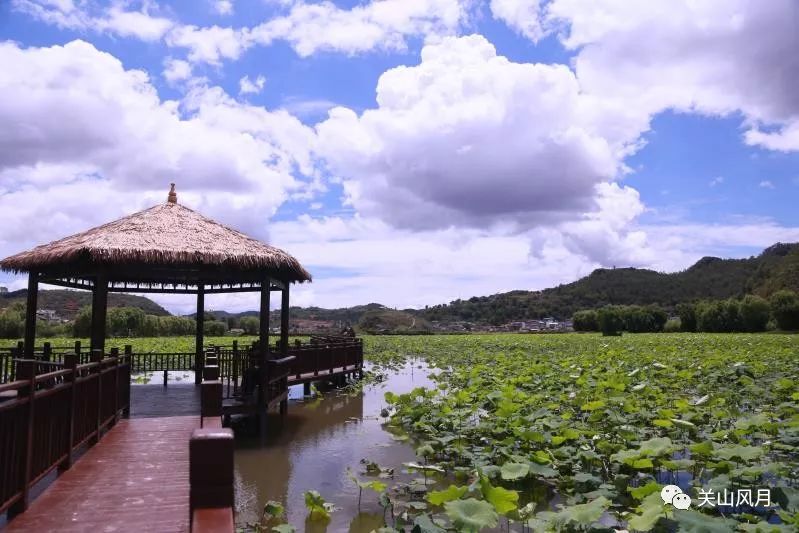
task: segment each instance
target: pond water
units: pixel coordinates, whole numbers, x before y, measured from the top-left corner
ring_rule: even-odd
[[[270,500],[282,502],[286,507],[286,520],[300,531],[346,531],[367,533],[383,525],[383,511],[374,492],[364,490],[359,514],[358,507],[358,489],[348,475],[348,467],[355,474],[365,471],[362,458],[396,470],[395,480],[408,480],[411,476],[401,472],[403,462],[417,460],[411,444],[396,440],[382,426],[381,409],[385,406],[384,393],[389,390],[395,393],[408,392],[418,386],[433,387],[426,368],[418,362],[411,362],[397,371],[389,374],[384,382],[363,386],[363,392],[356,394],[333,390],[324,393],[316,400],[302,401],[302,386],[292,387],[287,417],[282,420],[276,416],[271,416],[265,442],[258,438],[242,439],[237,437],[235,464],[237,524],[242,525],[258,521],[265,503]],[[307,490],[316,490],[338,508],[326,524],[307,521],[304,494]],[[359,476],[360,480],[375,479]]]

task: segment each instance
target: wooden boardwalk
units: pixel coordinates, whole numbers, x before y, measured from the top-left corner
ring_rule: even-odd
[[[189,530],[189,441],[193,429],[199,426],[199,417],[195,415],[163,418],[137,418],[120,420],[103,438],[99,446],[91,447],[72,467],[57,478],[38,498],[34,499],[28,510],[15,518],[5,528],[9,532],[53,531],[98,533],[102,532],[135,531],[179,532]]]

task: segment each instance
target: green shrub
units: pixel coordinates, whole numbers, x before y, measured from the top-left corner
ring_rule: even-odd
[[[227,330],[227,323],[222,321],[217,321],[206,321],[204,324],[204,334],[207,336],[222,336],[226,334]]]
[[[575,313],[572,319],[575,331],[599,331],[599,326],[597,312],[594,310],[583,310]]]
[[[260,323],[259,318],[250,316],[245,316],[240,319],[239,323],[240,327],[244,330],[246,334],[251,335],[258,335],[260,328]]]
[[[624,328],[623,310],[618,306],[609,305],[600,309],[597,314],[598,321],[600,330],[604,336],[614,336],[619,335]]]
[[[740,312],[740,303],[732,298],[728,300],[712,301],[701,302],[696,306],[697,330],[704,332],[734,332],[743,330]]]
[[[777,324],[777,327],[782,330],[795,330],[799,329],[799,297],[794,291],[786,290],[782,290],[772,294],[769,302],[772,314]]]
[[[673,319],[667,320],[662,330],[666,333],[674,333],[682,331],[681,321],[678,317]]]
[[[758,332],[765,331],[770,315],[770,307],[767,301],[759,296],[748,295],[740,302],[740,317],[743,330],[749,332]]]
[[[679,316],[682,331],[689,332],[695,332],[697,329],[696,306],[692,303],[682,303],[677,305],[677,312]]]

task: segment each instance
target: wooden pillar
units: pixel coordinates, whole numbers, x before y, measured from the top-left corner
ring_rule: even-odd
[[[99,274],[95,280],[92,296],[92,312],[91,335],[91,354],[98,350],[101,354],[105,353],[104,348],[106,329],[106,317],[108,293],[108,282],[106,277]]]
[[[36,317],[38,294],[38,273],[34,272],[29,273],[27,296],[25,326],[24,349],[24,357],[28,359],[33,359],[35,343]]]
[[[197,300],[196,323],[195,346],[195,384],[199,386],[202,382],[202,372],[204,353],[204,295],[205,293],[204,284],[198,284]]]
[[[271,297],[271,281],[268,277],[262,281],[260,296],[259,332],[259,342],[263,355],[264,359],[268,358],[269,340],[270,317]]]
[[[267,277],[262,282],[260,296],[259,319],[258,389],[256,397],[259,420],[259,431],[263,440],[266,434],[268,399],[268,393],[267,389],[268,375],[267,361],[270,357],[269,352],[269,337],[271,297],[271,280]]]
[[[288,339],[289,335],[289,281],[284,282],[284,287],[282,291],[281,308],[281,340],[280,345],[281,355],[284,357],[288,355],[288,351],[289,343]]]

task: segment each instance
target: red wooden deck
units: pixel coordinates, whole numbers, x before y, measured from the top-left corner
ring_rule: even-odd
[[[120,420],[98,444],[91,448],[67,471],[62,474],[38,497],[33,500],[28,510],[13,519],[6,527],[7,532],[53,531],[98,533],[104,531],[141,531],[176,532],[189,530],[189,441],[193,429],[199,426],[199,416],[180,416],[165,418],[137,418]]]

